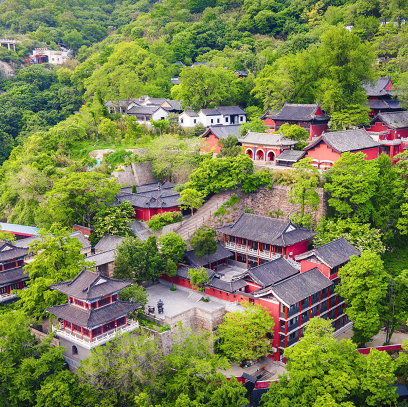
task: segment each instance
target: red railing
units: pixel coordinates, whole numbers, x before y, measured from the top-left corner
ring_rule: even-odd
[[[375,347],[363,348],[361,348],[357,349],[358,352],[362,354],[369,354],[372,349],[376,349],[379,351],[385,351],[398,350],[402,350],[402,345],[400,344],[396,345],[392,345]]]

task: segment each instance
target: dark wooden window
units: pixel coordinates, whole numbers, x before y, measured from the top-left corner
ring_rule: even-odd
[[[81,332],[81,326],[79,326],[75,324],[73,324],[73,331],[80,332]]]
[[[125,323],[125,317],[122,317],[117,320],[117,325],[118,327],[124,325]]]
[[[14,283],[10,285],[10,291],[13,290],[21,289],[20,288],[20,283],[18,282],[16,283]]]
[[[89,337],[89,330],[85,328],[84,327],[83,332],[84,335]]]
[[[110,303],[110,297],[106,297],[108,298],[105,298],[101,300],[98,301],[98,306],[101,307],[105,305]]]
[[[7,286],[3,286],[5,287],[0,287],[0,294],[6,294],[7,292]]]
[[[112,321],[104,325],[103,326],[103,331],[105,332],[111,330],[115,328],[115,321]]]
[[[71,323],[67,321],[65,321],[65,327],[70,328],[71,328]]]
[[[92,330],[92,335],[93,337],[97,336],[101,334],[101,327],[99,327]]]

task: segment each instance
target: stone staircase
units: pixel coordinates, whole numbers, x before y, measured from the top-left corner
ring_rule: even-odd
[[[175,232],[181,236],[185,241],[188,241],[197,229],[206,223],[214,214],[217,210],[222,204],[230,199],[230,191],[223,191],[213,196],[192,216],[185,221],[183,221],[181,225]]]

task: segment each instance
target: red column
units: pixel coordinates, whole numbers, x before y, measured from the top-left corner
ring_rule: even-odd
[[[321,297],[321,291],[319,291],[319,300],[318,313],[319,317],[320,315],[320,307],[321,303],[320,305]]]
[[[312,297],[310,297],[309,304],[310,309],[309,310],[309,321],[311,317],[311,307],[312,303],[311,305],[312,301]]]
[[[90,342],[93,342],[93,330],[90,330]]]
[[[127,316],[125,316],[125,326],[127,323]]]
[[[10,294],[10,287],[8,284],[6,287],[7,294]]]
[[[66,323],[65,319],[64,321],[63,319],[63,326],[65,332]]]
[[[83,340],[83,327],[81,327],[81,336]]]
[[[20,286],[20,289],[23,289],[23,285],[22,281],[19,282]]]

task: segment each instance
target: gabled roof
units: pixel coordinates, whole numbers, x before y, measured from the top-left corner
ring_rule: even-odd
[[[184,114],[190,117],[199,117],[199,116],[195,111],[191,110],[186,110],[184,111],[180,114]]]
[[[122,195],[118,195],[116,198],[116,203],[122,202],[126,200],[130,202],[134,207],[149,208],[176,207],[180,205],[179,200],[181,194],[170,189],[165,189],[163,190],[159,190],[143,192],[134,194]]]
[[[351,256],[354,255],[358,256],[362,253],[352,245],[343,237],[342,237],[331,242],[318,247],[311,250],[305,253],[295,256],[295,260],[305,260],[309,259],[313,257],[317,258],[320,262],[332,269],[337,266],[341,265],[349,261]]]
[[[239,130],[241,126],[242,125],[232,125],[226,126],[223,125],[219,126],[212,126],[207,129],[200,137],[206,137],[211,133],[219,139],[227,139],[228,135],[233,135],[237,137],[238,138],[240,137]]]
[[[26,273],[23,267],[18,267],[16,268],[15,268],[0,272],[0,285],[3,285],[8,284],[15,281],[24,280],[28,280],[29,276],[27,272]]]
[[[313,104],[291,104],[285,103],[281,110],[277,113],[273,112],[266,116],[272,120],[289,121],[307,121],[316,120],[329,121],[329,117],[326,115],[316,115],[317,110],[319,109],[319,105],[317,103]]]
[[[143,103],[146,107],[147,106],[153,105],[158,107],[168,99],[164,98],[149,98]]]
[[[191,266],[185,266],[178,269],[177,270],[177,277],[178,277],[190,280],[190,277],[188,273],[190,269],[194,269],[197,267]],[[210,269],[206,268],[205,269],[206,271],[209,279],[212,279],[216,272]]]
[[[242,280],[232,281],[225,281],[215,276],[214,277],[207,285],[207,286],[220,290],[231,293],[233,293],[247,286],[248,284],[245,280],[241,279]]]
[[[128,114],[132,114],[139,115],[137,114],[144,115],[151,115],[158,110],[159,110],[160,107],[158,106],[135,106],[128,110]]]
[[[48,312],[56,316],[57,318],[62,319],[88,329],[96,327],[114,319],[120,318],[137,309],[141,308],[141,304],[128,302],[117,300],[117,301],[108,305],[94,309],[85,309],[68,303],[47,308],[47,312]]]
[[[106,235],[101,238],[101,239],[95,246],[95,250],[104,252],[114,250],[126,239],[123,237],[110,235]]]
[[[99,273],[88,270],[84,267],[82,271],[73,280],[52,284],[51,288],[62,293],[75,298],[83,300],[94,300],[121,290],[133,284],[133,282],[128,280],[121,280],[113,279],[103,276]]]
[[[201,258],[198,258],[195,254],[195,250],[185,251],[185,256],[190,263],[195,267],[202,267],[208,264],[208,254]],[[234,254],[227,249],[218,241],[217,244],[217,250],[214,254],[210,255],[210,262],[213,263],[220,260],[228,258]]]
[[[280,258],[249,269],[241,275],[234,278],[235,281],[239,278],[250,277],[254,282],[258,284],[263,288],[268,287],[299,273],[299,271],[292,266],[282,256]]]
[[[116,255],[115,250],[109,250],[111,251],[107,251],[100,253],[94,255],[88,256],[84,259],[87,262],[95,262],[95,266],[98,267],[107,264],[112,263],[115,261]]]
[[[177,85],[181,84],[181,82],[179,78],[177,77],[173,78],[170,79],[172,80],[170,80],[173,85]]]
[[[381,144],[373,140],[365,129],[356,129],[354,130],[348,130],[336,132],[324,133],[316,140],[304,148],[305,151],[309,150],[313,148],[322,142],[326,143],[332,149],[340,154],[344,152],[351,151],[356,151],[363,150],[368,148],[372,148],[379,147]]]
[[[306,151],[296,150],[284,150],[281,154],[276,157],[276,161],[280,161],[297,162],[301,159],[306,155]]]
[[[237,106],[217,106],[215,109],[219,111],[221,114],[226,115],[246,115],[247,113],[241,107]]]
[[[87,249],[91,247],[89,240],[85,238],[85,237],[80,230],[73,232],[68,235],[71,238],[77,238],[80,242],[82,246],[83,249]],[[27,238],[17,240],[15,243],[16,247],[26,248],[30,247],[28,245],[35,241],[40,241],[41,239],[40,237],[36,236],[32,236]]]
[[[166,110],[170,110],[168,109],[175,110],[182,110],[181,107],[181,103],[183,102],[176,100],[168,100],[166,99],[160,106]],[[166,102],[172,107],[170,108],[169,108],[162,105],[166,103]]]
[[[388,127],[393,129],[408,128],[408,111],[399,111],[397,112],[382,112],[377,114],[371,121],[372,124],[379,121],[383,123]]]
[[[208,65],[208,63],[206,62],[195,62],[190,66],[193,67],[201,65]]]
[[[169,182],[166,181],[162,182],[155,182],[136,186],[137,193],[145,193],[150,191],[154,191],[175,188],[176,184]],[[120,189],[119,194],[120,195],[126,195],[132,193],[132,187],[125,187]]]
[[[291,146],[295,145],[299,142],[285,138],[280,132],[280,134],[262,133],[258,133],[249,131],[245,136],[240,138],[239,141],[242,143],[259,145],[280,146]]]
[[[316,233],[307,228],[305,228],[292,224],[292,222],[288,220],[283,220],[246,213],[244,212],[234,224],[221,227],[215,230],[225,234],[264,243],[286,247],[302,241],[307,240],[316,235]]]
[[[202,109],[198,112],[206,116],[213,116],[222,115],[222,114],[217,108],[214,108],[210,109]]]
[[[391,85],[392,85],[390,76],[386,76],[388,77],[379,77],[373,85],[369,84],[366,84],[362,86],[366,89],[366,93],[367,97],[376,97],[380,96],[389,95],[390,93],[385,89]]]
[[[332,285],[332,281],[322,274],[318,268],[313,268],[311,270],[298,274],[279,283],[271,287],[271,293],[286,306],[289,307],[310,296]],[[254,296],[257,292],[253,292]]]
[[[0,248],[0,263],[15,259],[17,259],[23,257],[27,255],[29,250],[25,248],[17,247],[14,245],[10,243],[3,243],[1,247]]]

